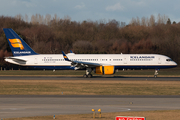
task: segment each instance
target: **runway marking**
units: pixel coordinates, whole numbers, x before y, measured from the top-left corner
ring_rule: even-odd
[[[5,109],[0,109],[1,110],[9,110],[13,111],[22,110],[26,110],[23,108],[3,108]]]
[[[118,108],[123,110],[121,111],[131,111],[131,109],[127,108]]]

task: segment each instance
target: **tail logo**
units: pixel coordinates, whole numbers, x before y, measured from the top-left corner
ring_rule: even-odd
[[[20,48],[22,51],[24,49],[24,45],[23,47],[22,43],[20,39],[9,39],[9,40],[11,44],[14,48]]]

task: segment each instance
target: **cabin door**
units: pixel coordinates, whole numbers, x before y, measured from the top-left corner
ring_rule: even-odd
[[[39,63],[38,62],[37,56],[36,58],[35,56],[34,63],[35,64]]]
[[[127,65],[127,58],[125,56],[123,60],[125,65],[126,63]]]
[[[161,64],[161,58],[158,58],[158,64]]]

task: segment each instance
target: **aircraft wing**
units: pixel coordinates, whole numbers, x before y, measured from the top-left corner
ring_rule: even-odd
[[[76,64],[86,67],[94,67],[101,66],[101,64],[97,63],[86,62],[78,61],[71,61],[73,65],[74,63],[76,66]]]
[[[76,69],[80,69],[88,67],[95,67],[104,65],[105,64],[96,63],[88,62],[78,61],[70,60],[62,50],[62,52],[63,56],[65,60],[71,62],[72,67],[73,66],[78,68]]]

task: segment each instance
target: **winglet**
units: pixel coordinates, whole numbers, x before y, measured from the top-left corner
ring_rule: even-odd
[[[63,56],[66,61],[70,61],[64,52],[62,51]]]
[[[71,53],[73,53],[71,49],[70,52]]]

